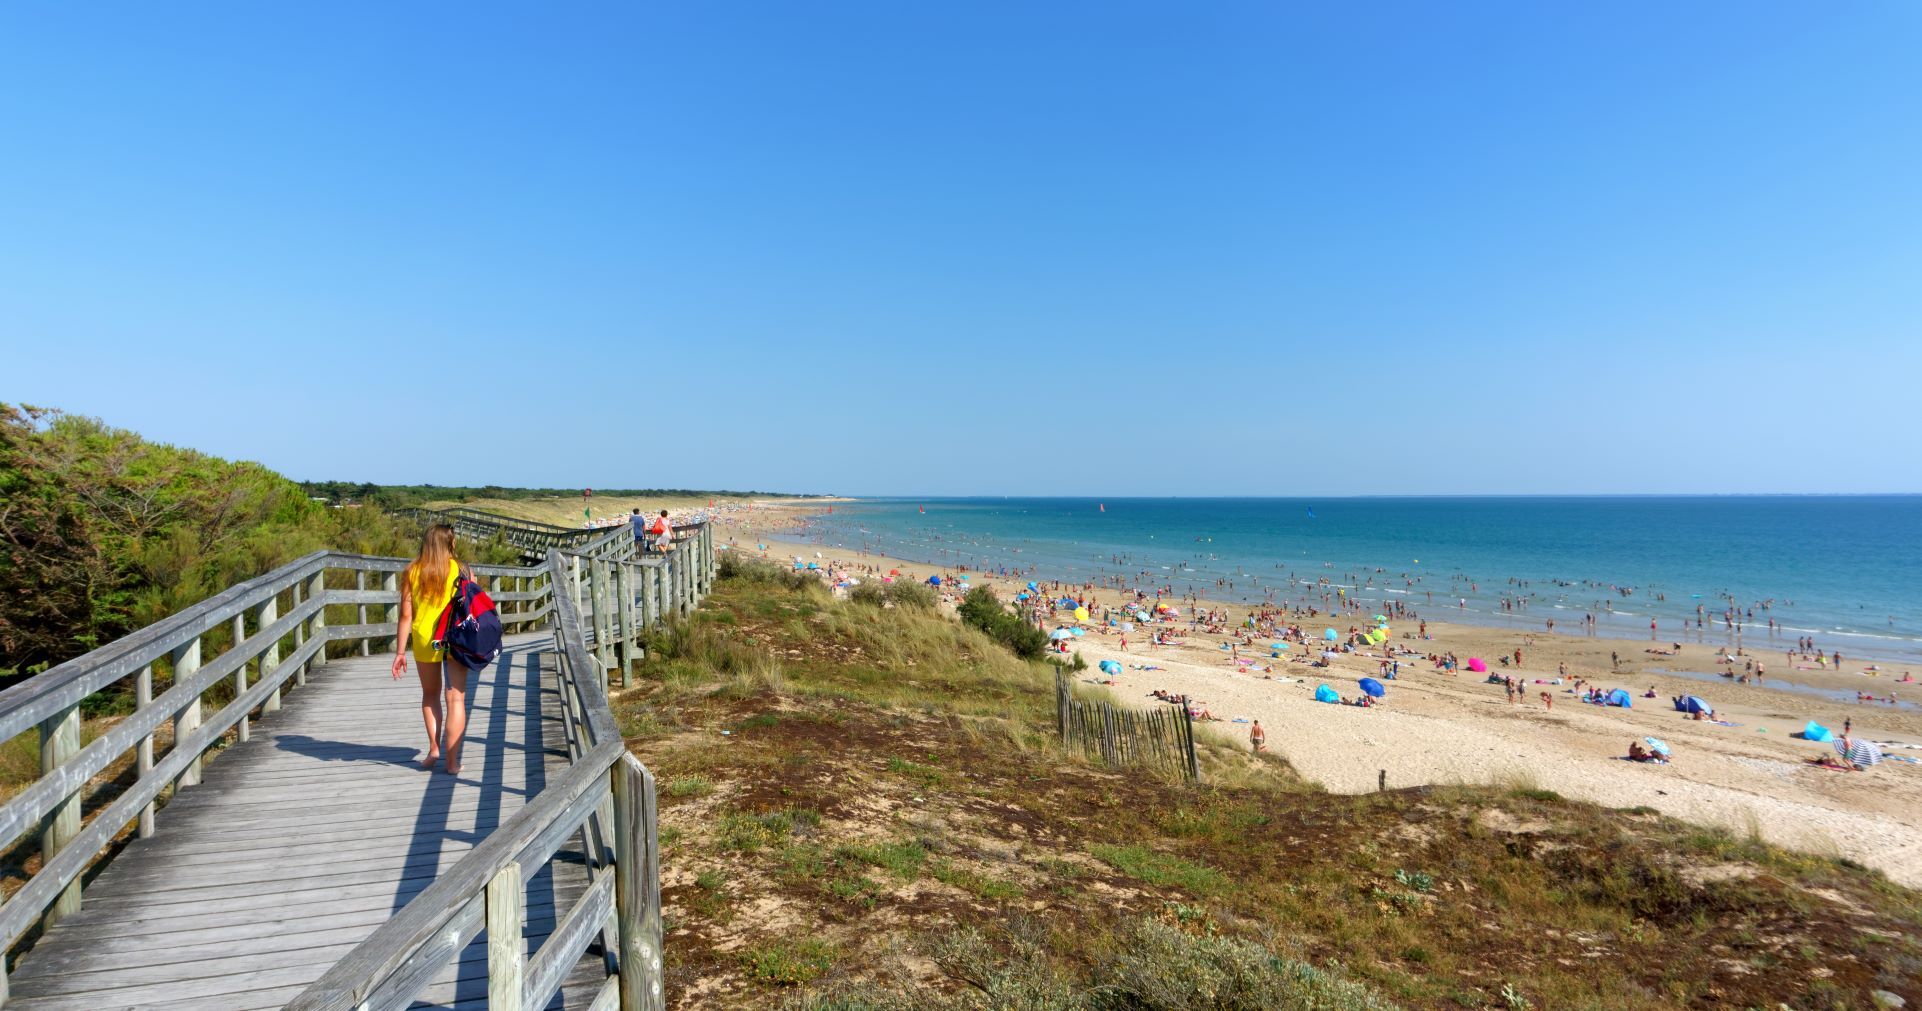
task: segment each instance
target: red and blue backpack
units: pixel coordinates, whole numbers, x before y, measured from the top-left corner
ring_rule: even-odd
[[[497,658],[501,649],[502,627],[494,600],[463,570],[458,571],[456,585],[452,595],[439,620],[433,645],[444,651],[471,671],[479,671]]]

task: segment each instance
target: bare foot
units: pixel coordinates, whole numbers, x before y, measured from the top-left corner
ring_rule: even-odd
[[[445,768],[448,774],[458,776],[461,770],[461,765],[458,758],[451,754],[448,757]]]
[[[431,770],[436,763],[440,758],[439,751],[429,753],[420,761],[420,767],[425,770]]]

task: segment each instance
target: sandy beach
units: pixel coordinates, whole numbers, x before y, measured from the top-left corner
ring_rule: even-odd
[[[1814,853],[1852,858],[1908,885],[1922,885],[1922,765],[1904,759],[1922,759],[1922,715],[1914,707],[1845,701],[1860,690],[1882,697],[1908,687],[1922,700],[1922,685],[1891,684],[1903,674],[1792,670],[1779,650],[1753,654],[1768,665],[1770,681],[1788,678],[1801,688],[1738,683],[1718,676],[1720,647],[1685,643],[1676,657],[1643,652],[1672,643],[1547,634],[1428,621],[1428,640],[1414,639],[1415,621],[1401,621],[1387,646],[1408,650],[1382,704],[1366,708],[1315,702],[1313,689],[1324,682],[1349,701],[1358,696],[1357,679],[1379,676],[1381,648],[1336,658],[1328,669],[1312,668],[1298,643],[1281,659],[1271,658],[1267,638],[1238,652],[1255,666],[1238,666],[1222,646],[1231,637],[1192,630],[1183,612],[1180,646],[1151,646],[1145,628],[1130,636],[1126,653],[1115,630],[1094,626],[1072,644],[1090,666],[1083,679],[1106,684],[1118,702],[1150,708],[1156,689],[1184,695],[1219,719],[1204,726],[1245,747],[1252,720],[1262,721],[1269,749],[1333,792],[1372,791],[1384,771],[1389,785],[1504,783],[1540,788],[1610,807],[1644,807]],[[791,563],[797,554],[828,568],[901,572],[901,578],[922,579],[949,569],[789,540],[811,507],[768,504],[730,510],[721,528],[735,549]],[[1891,759],[1865,772],[1838,772],[1809,764],[1833,747],[1792,737],[1809,719],[1838,731],[1851,719],[1856,737],[1882,742]],[[1528,681],[1524,702],[1510,704],[1503,685],[1486,683],[1481,673],[1438,671],[1425,654],[1485,657],[1491,671]],[[1584,705],[1571,690],[1576,677],[1603,688],[1624,688],[1634,697],[1633,709]],[[1670,743],[1675,759],[1665,766],[1624,761],[1629,743],[1647,736]],[[1730,726],[1689,719],[1672,708],[1670,697],[1685,694],[1702,696]],[[995,585],[1005,600],[1027,581],[968,574],[973,583]],[[1100,589],[1085,594],[1097,608],[1122,604],[1121,591]],[[1234,632],[1247,607],[1203,603],[1230,616],[1225,632]],[[1106,658],[1125,665],[1119,678],[1098,677],[1093,667]],[[1351,619],[1322,617],[1301,624],[1347,628]],[[1522,649],[1522,666],[1501,666],[1495,659]],[[1565,664],[1565,684],[1536,684],[1556,679]]]

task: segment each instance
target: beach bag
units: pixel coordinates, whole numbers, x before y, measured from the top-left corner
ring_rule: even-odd
[[[497,659],[501,648],[502,628],[497,609],[490,596],[463,571],[459,572],[455,589],[441,616],[433,644],[471,671],[479,671]]]

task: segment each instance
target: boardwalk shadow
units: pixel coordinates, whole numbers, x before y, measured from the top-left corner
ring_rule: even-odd
[[[337,762],[356,762],[417,767],[421,753],[418,749],[394,746],[368,745],[336,740],[325,740],[297,734],[283,734],[275,738],[276,749],[303,755],[320,761]]]

